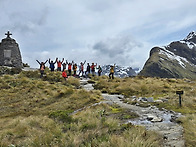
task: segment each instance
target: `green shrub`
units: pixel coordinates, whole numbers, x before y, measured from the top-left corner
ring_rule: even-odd
[[[37,79],[40,78],[40,75],[38,70],[34,71],[22,71],[19,75],[19,79],[21,77],[25,77]]]
[[[47,75],[43,77],[44,82],[45,81],[54,82],[62,82],[64,79],[61,74],[63,73],[59,72],[50,72],[50,71],[45,74]]]
[[[62,89],[64,90],[59,91],[56,97],[59,98],[66,97],[71,95],[75,92],[74,91],[72,88],[68,88],[66,89]]]
[[[60,111],[55,111],[50,113],[49,116],[49,118],[52,118],[61,122],[65,123],[69,123],[73,122],[73,119],[69,114],[74,111],[69,110],[67,111],[58,110]]]
[[[71,85],[75,87],[75,88],[79,88],[80,87],[80,83],[79,79],[73,77],[69,77],[71,78],[68,78],[66,82],[67,82],[68,85]]]

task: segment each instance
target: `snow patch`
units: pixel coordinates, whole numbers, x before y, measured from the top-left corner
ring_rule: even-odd
[[[163,61],[164,61],[164,58],[159,58]]]
[[[163,47],[162,50],[160,50],[159,54],[166,55],[169,59],[173,60],[177,60],[180,65],[184,68],[186,68],[185,62],[189,64],[190,64],[187,60],[187,59],[174,54],[174,53],[170,51],[165,49],[165,47]]]
[[[185,44],[191,49],[196,48],[196,44],[193,42],[192,42],[181,40],[180,43]]]
[[[194,31],[193,31],[190,33],[189,34],[184,40],[189,40],[195,37],[196,36],[196,32]]]

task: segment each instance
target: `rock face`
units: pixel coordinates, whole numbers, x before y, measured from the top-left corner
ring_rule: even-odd
[[[122,67],[117,65],[116,67],[115,65],[115,71],[114,76],[117,77],[124,78],[125,77],[136,76],[136,72],[130,67]],[[105,75],[109,75],[110,71],[110,65],[103,65],[102,68],[102,74]]]
[[[167,46],[161,47],[155,47],[151,49],[149,58],[145,64],[139,75],[146,76],[154,77],[171,78],[183,78],[196,79],[196,32],[191,32],[186,38],[180,41],[176,41],[171,43]]]
[[[9,30],[7,34],[6,32],[7,37],[0,42],[0,66],[6,66],[13,67],[22,68],[22,60],[20,51],[19,46],[14,39],[11,38],[10,35],[13,35],[9,33]]]

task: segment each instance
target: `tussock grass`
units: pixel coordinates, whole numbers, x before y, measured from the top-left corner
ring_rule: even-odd
[[[172,79],[152,78],[148,77],[148,78],[143,77],[125,78],[122,79],[118,78],[113,79],[115,80],[110,80],[107,78],[103,78],[99,77],[95,79],[96,81],[95,88],[105,92],[107,92],[111,94],[116,94],[114,93],[122,94],[126,97],[136,96],[139,97],[154,97],[154,99],[159,99],[163,98],[168,99],[171,104],[176,104],[174,105],[178,106],[178,95],[176,95],[176,91],[178,90],[182,90],[185,92],[182,96],[183,100],[182,105],[183,103],[183,107],[195,108],[195,105],[192,105],[195,103],[196,93],[196,81],[191,81],[187,79]],[[196,112],[194,108],[192,112]]]
[[[145,77],[137,76],[139,77],[129,78],[122,78],[124,79],[115,78],[114,80],[110,80],[107,78],[95,78],[94,80],[96,81],[95,88],[100,90],[103,92],[107,92],[111,94],[116,93],[123,94],[125,97],[130,98],[131,96],[142,97],[154,97],[155,100],[160,99],[165,99],[169,102],[161,103],[150,103],[160,108],[164,108],[178,112],[179,112],[185,115],[185,116],[182,120],[182,124],[185,130],[184,134],[187,146],[194,146],[195,144],[194,138],[196,138],[195,129],[191,129],[190,126],[194,126],[194,125],[196,118],[196,82],[195,80],[183,79],[179,79],[155,78]],[[182,107],[179,107],[179,96],[175,94],[177,90],[182,90],[185,92],[182,96]],[[126,100],[126,102],[132,103],[136,103],[130,99],[130,101]]]
[[[60,73],[49,73],[42,79],[39,78],[39,71],[30,71],[28,72],[22,72],[17,75],[5,75],[0,77],[0,85],[1,89],[0,96],[1,103],[0,104],[0,146],[33,146],[37,147],[42,146],[129,146],[133,144],[133,146],[159,146],[161,140],[156,134],[146,131],[144,128],[121,123],[132,117],[138,117],[133,114],[116,106],[109,106],[105,104],[94,106],[91,104],[98,103],[101,99],[100,91],[96,90],[89,92],[82,89],[78,89],[79,85],[79,80],[74,78],[70,78],[66,81],[62,79]],[[83,107],[84,110],[71,115],[72,112]]]
[[[23,117],[19,116],[21,117],[17,117],[14,119],[0,119],[0,123],[3,127],[0,132],[1,137],[0,135],[1,140],[0,142],[0,146],[9,146],[12,144],[16,146],[32,146],[36,147],[41,146],[53,146],[62,145],[61,139],[62,135],[62,132],[60,127],[52,120],[45,116],[37,116]]]
[[[66,132],[67,136],[66,140],[71,140],[72,143],[68,145],[79,146],[117,146],[143,146],[141,145],[148,146],[159,146],[160,140],[160,138],[155,134],[151,132],[147,132],[143,127],[134,126],[130,124],[121,124],[121,121],[118,119],[116,119],[118,114],[119,113],[115,112],[115,115],[110,115],[114,113],[112,110],[116,108],[111,108],[111,106],[103,105],[99,105],[78,113],[72,117],[77,120],[75,123],[71,123],[66,129]],[[76,135],[72,135],[74,129],[74,134],[78,134]]]
[[[186,146],[191,146],[189,147],[194,146],[195,146],[196,142],[195,138],[196,134],[196,115],[194,114],[187,114],[189,115],[185,115],[187,116],[182,118],[179,120],[183,122],[182,124],[184,128],[184,136],[186,139]]]

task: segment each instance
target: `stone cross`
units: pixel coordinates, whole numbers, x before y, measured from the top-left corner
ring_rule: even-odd
[[[4,34],[7,35],[7,39],[8,37],[9,39],[12,34],[8,31],[8,32]]]

